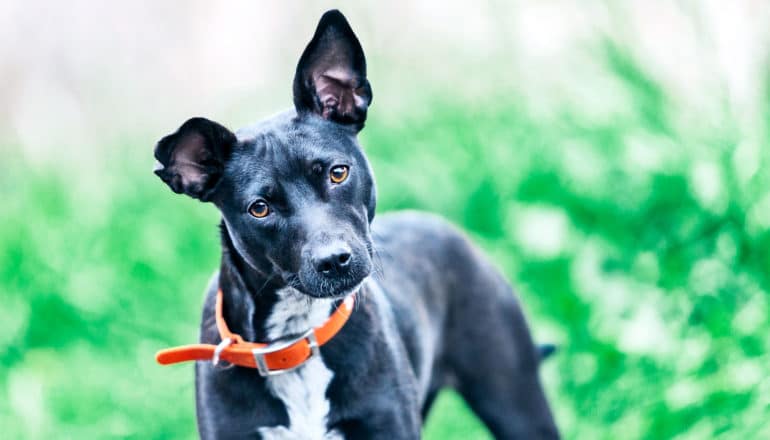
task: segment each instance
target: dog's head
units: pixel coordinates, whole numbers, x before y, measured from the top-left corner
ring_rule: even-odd
[[[357,134],[363,127],[372,94],[367,78],[364,54],[359,42],[343,15],[337,11],[329,11],[321,18],[314,36],[299,60],[293,84],[295,109],[267,120],[254,127],[234,133],[218,123],[202,118],[189,119],[176,132],[161,139],[154,150],[158,164],[155,172],[173,191],[213,203],[220,209],[227,234],[238,254],[255,270],[267,276],[276,278],[310,296],[325,297],[344,295],[357,287],[372,271],[372,250],[369,226],[375,212],[375,188],[371,169],[357,141]]]

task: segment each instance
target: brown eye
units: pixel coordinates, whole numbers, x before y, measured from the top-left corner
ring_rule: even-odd
[[[254,202],[249,208],[249,212],[253,217],[258,218],[264,218],[269,214],[270,210],[268,205],[265,201],[260,199]]]
[[[339,165],[333,167],[330,171],[330,179],[333,183],[337,184],[341,183],[347,179],[348,175],[349,168],[343,165]]]

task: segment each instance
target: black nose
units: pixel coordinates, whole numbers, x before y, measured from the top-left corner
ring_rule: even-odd
[[[350,265],[351,259],[351,254],[348,248],[341,247],[337,247],[330,249],[326,249],[318,253],[318,255],[313,257],[313,262],[315,269],[317,272],[326,276],[334,275],[344,273]]]

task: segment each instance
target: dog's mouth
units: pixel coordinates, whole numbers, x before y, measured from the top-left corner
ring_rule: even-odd
[[[355,280],[342,280],[335,282],[310,283],[311,285],[300,282],[300,286],[293,286],[298,290],[304,294],[314,298],[341,298],[346,296],[359,290],[370,274],[368,274]]]
[[[313,275],[305,276],[301,273],[297,276],[292,278],[296,283],[289,283],[296,289],[306,295],[315,298],[342,298],[358,290],[370,275],[370,271],[367,267],[343,277],[327,278]]]
[[[325,292],[319,292],[314,290],[302,291],[305,294],[314,298],[334,299],[347,297],[349,295],[358,291],[368,278],[368,276],[350,287],[341,288]]]

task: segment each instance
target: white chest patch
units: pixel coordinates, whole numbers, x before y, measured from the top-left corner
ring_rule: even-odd
[[[342,434],[335,430],[327,431],[327,419],[330,408],[329,402],[326,398],[326,391],[333,377],[333,372],[328,369],[320,357],[314,357],[293,371],[269,377],[266,384],[273,395],[282,401],[286,408],[289,419],[289,426],[265,427],[259,428],[259,432],[265,440],[277,439],[286,440],[343,440]],[[283,336],[300,334],[311,328],[323,324],[329,316],[333,300],[313,299],[291,288],[283,288],[278,293],[281,299],[275,306],[267,320],[266,327],[269,339],[274,340]]]

